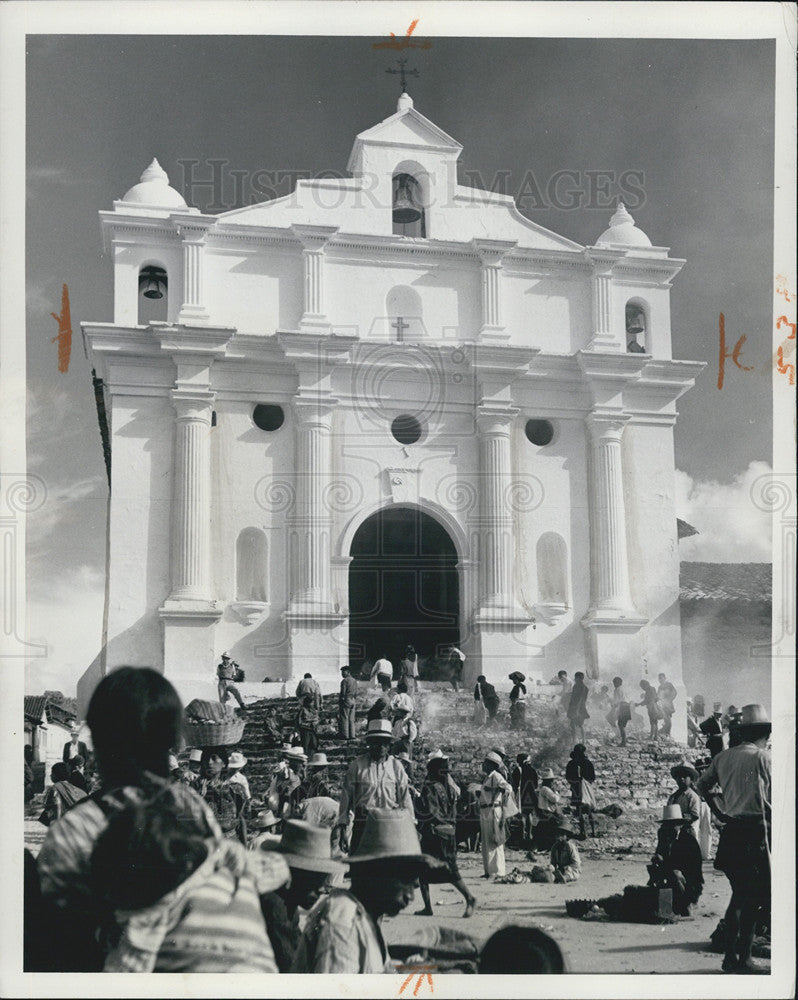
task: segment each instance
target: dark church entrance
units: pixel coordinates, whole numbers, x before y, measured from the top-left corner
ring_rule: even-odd
[[[459,588],[456,550],[448,533],[434,518],[417,509],[392,508],[381,511],[367,519],[356,532],[350,549],[349,587],[350,631],[349,657],[352,667],[359,670],[366,659],[371,663],[385,655],[397,666],[406,645],[413,644],[421,662],[439,654],[445,645],[459,644]]]

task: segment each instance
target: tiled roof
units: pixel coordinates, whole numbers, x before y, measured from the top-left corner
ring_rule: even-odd
[[[74,713],[67,709],[50,701],[44,696],[26,696],[24,698],[24,714],[26,718],[39,723],[44,712],[48,722],[53,722],[69,727],[76,719]]]
[[[40,721],[46,705],[46,700],[44,696],[26,696],[24,698],[24,711],[25,717],[36,721]]]
[[[772,565],[768,563],[722,563],[682,562],[680,568],[680,600],[687,601],[709,600],[751,602],[772,602]]]

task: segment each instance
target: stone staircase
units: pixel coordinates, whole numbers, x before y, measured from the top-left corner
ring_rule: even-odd
[[[562,775],[573,744],[565,720],[557,714],[551,689],[530,687],[525,732],[508,729],[508,698],[503,694],[497,726],[477,731],[472,722],[474,704],[471,689],[454,692],[446,682],[425,682],[414,699],[420,731],[414,754],[416,785],[424,780],[426,755],[438,747],[450,756],[454,779],[466,783],[479,781],[485,752],[496,745],[512,755],[531,752],[537,768],[551,767],[557,776],[555,787],[564,802],[569,800],[569,788]],[[657,831],[655,825],[668,794],[675,788],[669,769],[681,760],[693,760],[700,754],[663,737],[654,745],[647,740],[647,730],[630,729],[626,748],[619,747],[617,730],[611,731],[598,711],[592,711],[586,735],[587,752],[596,769],[598,808],[615,803],[624,811],[618,821],[599,814],[596,818],[597,838],[589,844],[600,851],[650,850]],[[280,758],[280,747],[265,745],[263,720],[267,709],[275,709],[277,720],[286,733],[295,728],[298,705],[296,697],[267,699],[249,703],[247,724],[239,748],[248,759],[246,771],[255,800],[265,799],[272,769]],[[347,743],[337,737],[337,695],[324,695],[319,749],[325,752],[331,763],[329,778],[331,785],[339,787],[349,761],[362,752],[367,712],[379,689],[360,682],[357,706],[357,739]]]

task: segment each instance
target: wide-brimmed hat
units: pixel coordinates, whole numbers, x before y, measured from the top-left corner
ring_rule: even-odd
[[[499,755],[499,754],[491,750],[486,753],[484,759],[487,761],[491,761],[499,766],[503,766],[503,759]]]
[[[519,671],[515,671],[509,674],[509,679],[520,682],[524,682],[526,679],[525,674]]]
[[[566,835],[567,837],[572,838],[576,837],[577,833],[569,827],[562,824],[558,824],[553,828],[553,832],[557,834],[561,833]]]
[[[658,821],[660,825],[664,823],[684,823],[684,818],[681,807],[677,804],[670,804],[663,807],[662,819]]]
[[[221,654],[221,659],[231,659],[230,655],[226,652],[225,652]]]
[[[190,752],[189,758],[191,762],[195,763],[199,763],[202,758],[202,748],[193,748]]]
[[[502,758],[502,762],[507,756],[506,749],[502,746],[498,745],[490,748],[491,752],[495,753]]]
[[[740,715],[740,726],[772,727],[765,708],[760,704],[754,703],[743,706]]]
[[[718,713],[722,713],[723,711],[722,702],[714,702],[713,705],[713,714]]]
[[[307,766],[308,768],[312,768],[329,766],[329,761],[327,758],[326,753],[322,752],[317,752],[312,754],[308,761]]]
[[[399,863],[415,866],[420,870],[442,868],[444,863],[422,852],[416,828],[410,813],[403,809],[374,809],[368,813],[360,840],[355,850],[349,857],[350,866],[373,861],[381,861]]]
[[[555,779],[555,774],[551,768],[545,768],[539,772],[538,776],[540,780]]]
[[[332,874],[343,872],[345,866],[331,858],[330,828],[315,826],[303,820],[286,820],[282,836],[279,842],[267,842],[262,845],[263,850],[275,850],[283,856],[290,867],[309,871]]]
[[[80,726],[77,722],[73,722],[70,727],[70,733],[73,735],[79,735],[81,730]]]
[[[393,733],[391,723],[385,719],[373,719],[368,722],[366,735],[366,739],[382,739],[393,740]]]
[[[240,769],[247,765],[247,758],[239,751],[234,751],[230,756],[228,762],[228,769]]]
[[[427,758],[428,763],[437,760],[448,760],[448,756],[443,753],[443,751],[439,748],[430,753]]]
[[[279,819],[274,814],[272,810],[267,808],[259,811],[255,818],[254,825],[256,828],[265,829],[275,826],[279,823]]]
[[[283,757],[302,762],[306,762],[308,758],[307,757],[302,746],[289,746],[281,751]]]
[[[687,776],[692,777],[693,781],[697,781],[699,776],[697,770],[691,765],[685,762],[678,764],[671,768],[670,773],[673,778],[676,779],[681,776]]]

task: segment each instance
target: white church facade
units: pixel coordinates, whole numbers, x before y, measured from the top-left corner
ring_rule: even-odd
[[[107,602],[103,651],[79,684],[83,704],[100,675],[120,664],[154,665],[186,696],[213,690],[215,665],[227,650],[253,681],[289,682],[309,670],[329,688],[338,683],[340,665],[399,655],[412,642],[423,660],[454,644],[466,654],[466,682],[483,673],[503,688],[512,669],[546,680],[562,668],[607,682],[618,673],[632,685],[664,671],[683,696],[673,432],[677,398],[690,388],[703,365],[671,359],[670,284],[684,263],[650,242],[620,205],[605,233],[587,248],[546,230],[521,215],[510,197],[457,184],[458,143],[418,112],[405,92],[394,115],[356,137],[348,167],[351,178],[300,181],[290,196],[212,216],[189,207],[154,160],[137,185],[100,218],[114,273],[114,322],[82,324],[110,455]],[[147,319],[141,303],[162,295],[163,319]]]

